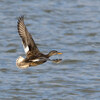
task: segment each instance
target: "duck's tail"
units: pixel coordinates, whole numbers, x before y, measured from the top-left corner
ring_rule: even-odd
[[[25,59],[21,56],[17,58],[19,59],[16,60],[16,66],[21,69],[24,69],[29,67],[29,64],[24,62]]]

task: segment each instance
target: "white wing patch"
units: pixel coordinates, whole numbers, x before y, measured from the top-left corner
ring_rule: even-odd
[[[28,47],[24,48],[25,53],[27,53],[29,51],[29,47],[27,46]]]
[[[47,59],[45,57],[42,57],[32,60],[34,62],[42,61],[46,61]]]
[[[29,46],[25,47],[23,42],[22,42],[25,53],[27,54],[28,50],[29,52],[29,47],[27,47]]]
[[[31,60],[34,62],[40,61],[40,59],[33,59],[35,60]]]

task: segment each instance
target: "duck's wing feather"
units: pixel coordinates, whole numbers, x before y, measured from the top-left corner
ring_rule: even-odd
[[[40,52],[35,43],[34,40],[33,40],[31,35],[28,31],[24,23],[24,16],[20,16],[22,17],[19,17],[18,22],[17,29],[18,27],[18,32],[22,40],[23,45],[25,53],[26,53],[26,57],[29,58],[33,56],[35,56],[39,54]]]

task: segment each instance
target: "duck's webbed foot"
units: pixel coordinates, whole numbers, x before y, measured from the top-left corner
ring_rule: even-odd
[[[49,59],[49,61],[52,61],[54,63],[59,63],[63,60],[61,59],[51,59],[53,60]]]

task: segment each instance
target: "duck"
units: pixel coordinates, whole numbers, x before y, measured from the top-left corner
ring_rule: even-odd
[[[45,63],[47,61],[51,61],[55,63],[57,63],[61,62],[62,59],[50,59],[51,56],[56,55],[62,54],[62,53],[55,50],[50,51],[48,54],[45,54],[41,53],[32,37],[33,36],[29,33],[27,28],[25,24],[24,23],[24,16],[20,16],[18,19],[17,25],[17,29],[20,37],[22,41],[23,46],[26,56],[25,58],[21,56],[18,57],[16,61],[16,66],[19,68],[24,69],[30,67],[39,65]]]

